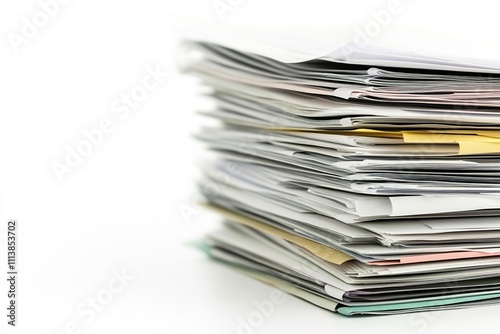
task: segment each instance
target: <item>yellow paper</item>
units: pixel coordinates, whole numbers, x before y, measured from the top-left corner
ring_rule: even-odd
[[[483,136],[496,138],[500,138],[500,131],[492,130],[485,130],[481,131],[477,131],[477,134]]]
[[[449,143],[455,143],[459,145],[459,155],[483,154],[500,153],[500,138],[487,137],[478,135],[441,134],[437,133],[429,133],[425,134],[423,133],[403,132],[403,136],[405,143],[434,143],[438,144]]]
[[[357,129],[353,130],[341,130],[313,131],[325,134],[346,135],[385,138],[401,138],[406,143],[417,144],[415,143],[440,144],[455,144],[459,147],[457,154],[461,155],[482,154],[487,154],[500,153],[500,131],[494,130],[444,130],[410,131],[387,131],[368,129]],[[290,129],[291,133],[296,130]],[[311,131],[302,131],[306,133]]]
[[[407,132],[403,132],[403,138],[406,143],[458,143],[462,142],[491,143],[500,143],[500,138],[487,137],[483,136],[475,135],[445,134],[437,133],[425,133]]]
[[[208,208],[221,214],[232,221],[249,226],[262,232],[276,236],[293,243],[308,250],[315,255],[329,262],[339,265],[345,262],[353,259],[352,257],[339,251],[313,241],[287,232],[263,223],[251,218],[241,215],[220,207],[208,204]]]
[[[483,154],[500,153],[500,142],[484,142],[480,143],[476,142],[470,142],[465,141],[459,143],[460,147],[460,153],[458,153],[462,155],[471,154]]]

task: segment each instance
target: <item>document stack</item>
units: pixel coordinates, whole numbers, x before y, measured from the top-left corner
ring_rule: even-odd
[[[373,56],[374,61],[347,62],[328,56],[297,63],[290,63],[205,42],[191,42],[186,46],[198,55],[187,69],[211,89],[209,95],[215,107],[204,113],[221,121],[220,127],[203,129],[198,137],[216,153],[217,160],[205,168],[200,188],[207,202],[206,206],[224,216],[225,223],[205,239],[204,248],[211,257],[243,273],[321,307],[346,316],[395,314],[431,310],[454,309],[499,303],[500,296],[500,73],[487,67],[436,59]]]

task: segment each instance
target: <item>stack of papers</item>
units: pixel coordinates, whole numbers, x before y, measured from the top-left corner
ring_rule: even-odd
[[[192,59],[187,69],[211,89],[208,94],[216,106],[206,114],[221,121],[221,127],[204,129],[198,136],[217,154],[218,159],[207,167],[200,188],[207,200],[207,206],[225,216],[225,225],[207,237],[204,248],[212,257],[249,275],[324,308],[344,315],[391,314],[492,304],[500,301],[500,77],[497,70],[436,59],[374,60],[373,64],[348,62],[330,55],[298,63],[289,63],[204,42],[189,42],[184,48]]]

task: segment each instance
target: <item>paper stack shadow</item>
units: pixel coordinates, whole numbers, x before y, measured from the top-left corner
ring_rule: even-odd
[[[460,308],[498,303],[500,299],[500,77],[498,69],[447,62],[443,60],[415,58],[400,62],[377,60],[375,67],[368,61],[354,64],[327,56],[299,63],[287,63],[209,43],[187,42],[183,50],[199,54],[186,69],[211,89],[209,95],[216,107],[204,113],[221,121],[220,127],[203,129],[198,137],[216,153],[217,159],[206,166],[200,188],[207,201],[207,207],[220,213],[225,219],[224,225],[206,238],[204,248],[210,256],[246,274],[319,306],[344,315],[389,314]]]

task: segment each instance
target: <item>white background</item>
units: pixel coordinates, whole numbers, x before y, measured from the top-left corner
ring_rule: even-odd
[[[165,0],[120,1],[74,0],[60,6],[58,13],[16,52],[6,35],[10,32],[20,33],[24,17],[30,18],[41,9],[35,0],[3,1],[0,6],[0,68],[1,190],[0,233],[5,233],[7,219],[17,218],[19,226],[19,269],[18,328],[6,327],[7,286],[3,277],[0,286],[0,333],[238,333],[239,319],[247,319],[258,311],[254,303],[269,300],[272,289],[206,260],[205,256],[187,245],[215,226],[218,219],[196,208],[195,183],[204,148],[191,138],[205,119],[194,114],[198,104],[193,81],[178,74],[171,60],[172,50],[178,41],[170,29],[169,16],[181,5],[185,11],[200,11],[217,20],[217,14],[209,0],[179,3]],[[385,333],[402,333],[493,332],[498,325],[499,307],[485,307],[465,310],[370,318],[347,318],[321,310],[288,295],[260,324],[239,333],[355,333],[373,330]],[[68,147],[75,148],[84,138],[83,131],[94,130],[105,117],[113,120],[114,128],[72,172],[64,174],[61,182],[52,168],[53,161],[64,163]],[[139,85],[147,74],[147,67],[160,69],[170,74],[123,120],[112,109],[113,102]],[[114,273],[123,271],[134,278],[91,319],[78,313],[77,309],[91,298],[105,295]],[[263,11],[266,2],[248,0],[238,8],[239,13]],[[5,273],[5,241],[1,240],[1,278]],[[268,18],[280,20],[280,13],[261,12]],[[333,6],[327,10],[315,8],[315,12],[338,12],[340,7]],[[66,330],[74,322],[77,330]],[[235,10],[233,19],[237,21],[239,15]]]

